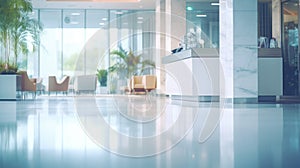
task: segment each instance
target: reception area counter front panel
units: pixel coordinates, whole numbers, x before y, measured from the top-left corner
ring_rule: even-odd
[[[219,56],[218,49],[210,48],[193,48],[188,50],[187,50],[164,57],[162,61],[165,65],[166,75],[166,94],[170,96],[173,99],[179,99],[191,101],[219,101]]]
[[[279,96],[283,95],[283,62],[281,50],[280,48],[271,48],[273,49],[265,48],[262,48],[258,49],[258,95],[261,96]]]

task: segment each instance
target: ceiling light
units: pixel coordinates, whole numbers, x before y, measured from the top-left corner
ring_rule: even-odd
[[[107,21],[108,19],[104,17],[105,18],[102,18],[103,21]]]
[[[197,14],[196,17],[207,17],[207,15],[205,14]]]
[[[48,1],[61,1],[59,2],[66,1],[73,1],[71,2],[75,1],[79,1],[80,3],[80,1],[85,2],[92,2],[107,3],[113,2],[124,3],[136,3],[142,1],[140,0],[45,0]]]
[[[120,11],[116,11],[115,14],[120,15],[124,13]]]
[[[81,14],[79,13],[71,13],[72,16],[79,16]]]
[[[99,25],[104,26],[105,24],[106,23],[100,22]]]
[[[79,22],[73,21],[71,21],[70,24],[79,24]]]
[[[221,5],[217,2],[211,2],[211,6],[218,6]]]
[[[143,21],[139,21],[136,23],[141,24],[143,23]]]
[[[193,8],[189,6],[185,9],[187,9],[189,11],[193,10]]]
[[[138,20],[143,20],[143,17],[137,17]]]

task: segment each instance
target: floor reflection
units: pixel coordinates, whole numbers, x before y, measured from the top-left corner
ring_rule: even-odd
[[[228,105],[221,109],[217,103],[195,103],[191,104],[184,102],[180,103],[161,98],[154,98],[151,102],[140,99],[131,100],[132,104],[128,103],[129,99],[125,100],[117,97],[104,97],[75,99],[71,97],[47,97],[31,101],[9,102],[0,102],[0,167],[16,167],[20,168],[43,167],[58,167],[156,167],[166,168],[187,167],[300,167],[300,104],[286,104],[282,105],[270,104]],[[199,137],[212,113],[213,109],[222,110],[221,118],[220,122],[206,141],[202,143],[199,142]],[[113,134],[111,130],[105,132],[102,127],[96,129],[95,134],[110,146],[106,148],[85,130],[80,119],[89,124],[97,124],[99,115],[103,117],[103,122],[107,123],[114,131],[121,134]],[[183,137],[166,151],[146,157],[123,156],[121,152],[128,151],[138,152],[153,151],[160,151],[161,146],[176,142],[172,138]],[[156,137],[149,145],[145,146],[143,138]],[[92,101],[96,105],[97,113],[93,110]],[[168,134],[163,138],[156,138],[164,133]],[[129,138],[137,138],[133,145]],[[110,150],[119,151],[119,154]],[[192,124],[190,128],[185,126]],[[189,128],[187,132],[183,130]]]

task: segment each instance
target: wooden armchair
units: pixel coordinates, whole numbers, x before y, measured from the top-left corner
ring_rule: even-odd
[[[28,92],[30,92],[34,94],[33,96],[35,99],[36,95],[36,79],[34,78],[30,79],[28,76],[27,72],[25,71],[20,71],[19,73],[21,76],[21,85],[20,90],[22,94],[22,97],[25,98],[25,94],[23,93]]]
[[[70,77],[68,76],[64,76],[62,80],[59,82],[57,82],[57,80],[55,76],[49,76],[48,83],[48,95],[50,95],[50,92],[56,92],[57,95],[57,92],[62,92],[67,94],[69,83]]]

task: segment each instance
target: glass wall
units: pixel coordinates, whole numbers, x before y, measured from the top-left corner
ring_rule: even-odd
[[[284,73],[284,95],[291,96],[299,96],[300,94],[299,84],[300,79],[299,70],[300,72],[299,55],[299,30],[298,32],[299,26],[299,0],[290,0],[286,1],[282,1],[282,18],[283,19],[282,23],[283,33],[282,31],[283,43],[283,59],[284,65],[283,63]]]
[[[85,59],[82,60],[77,62],[77,61],[80,57],[80,53],[85,51],[82,51],[84,47],[85,42],[85,11],[83,10],[63,10],[62,17],[63,24],[62,35],[62,45],[63,49],[62,54],[63,55],[62,60],[62,68],[63,74],[60,75],[67,75],[71,76],[75,74],[73,73],[80,74],[84,74],[85,72]]]
[[[110,34],[109,33],[109,11],[103,10],[87,10],[86,13],[86,27],[85,31],[86,41],[85,50],[86,60],[91,60],[87,62],[86,62],[84,66],[86,71],[85,73],[91,73],[95,71],[94,67],[99,67],[99,69],[107,69],[109,66],[109,54],[110,50],[109,39]],[[92,64],[96,63],[99,65],[94,65]]]
[[[155,43],[155,13],[152,11],[146,11],[140,12],[124,10],[111,10],[110,13],[110,40],[109,38],[110,44],[110,49],[113,50],[117,49],[121,47],[124,51],[132,51],[135,56],[141,55],[141,61],[146,60],[152,60],[155,58],[153,54],[155,53],[154,45]],[[112,88],[118,88],[121,86],[126,86],[127,81],[128,77],[126,74],[115,73],[111,78]],[[116,62],[120,61],[120,57],[110,57],[110,62],[113,66]],[[150,69],[147,69],[143,72],[146,74],[150,74]]]
[[[155,19],[155,13],[151,11],[117,10],[99,10],[93,9],[89,10],[77,9],[79,10],[69,9],[36,9],[33,17],[37,18],[42,22],[44,29],[41,36],[41,42],[39,50],[31,56],[28,56],[28,61],[23,58],[18,62],[26,61],[22,69],[27,70],[30,77],[39,77],[43,78],[43,83],[47,88],[48,80],[48,76],[53,75],[61,79],[64,75],[73,76],[87,74],[95,74],[97,69],[107,69],[116,61],[111,58],[110,52],[121,47],[127,51],[131,50],[139,54],[148,53],[144,55],[148,59],[156,58],[147,49],[154,48],[155,44]]]
[[[300,68],[299,61],[299,31],[298,33],[299,25],[299,0],[283,0],[279,1],[265,0],[258,0],[258,48],[282,48],[283,70],[283,96],[300,96],[300,77],[299,72]],[[280,8],[279,3],[282,3]]]
[[[46,84],[49,82],[47,82],[48,76],[52,76],[51,75],[60,77],[63,72],[62,73],[63,68],[62,63],[62,41],[62,19],[61,14],[62,16],[62,11],[60,10],[43,10],[41,11],[40,12],[40,20],[43,24],[44,28],[43,32],[41,36],[41,41],[39,58],[40,58],[39,62],[40,66],[40,76],[43,77],[44,81],[43,83]],[[29,69],[26,71],[30,71]]]
[[[188,2],[186,3],[187,11],[186,9],[187,27],[187,35],[192,33],[196,35],[198,39],[197,40],[198,42],[196,46],[198,47],[205,48],[219,48],[219,1],[217,0],[218,1],[192,2]]]

